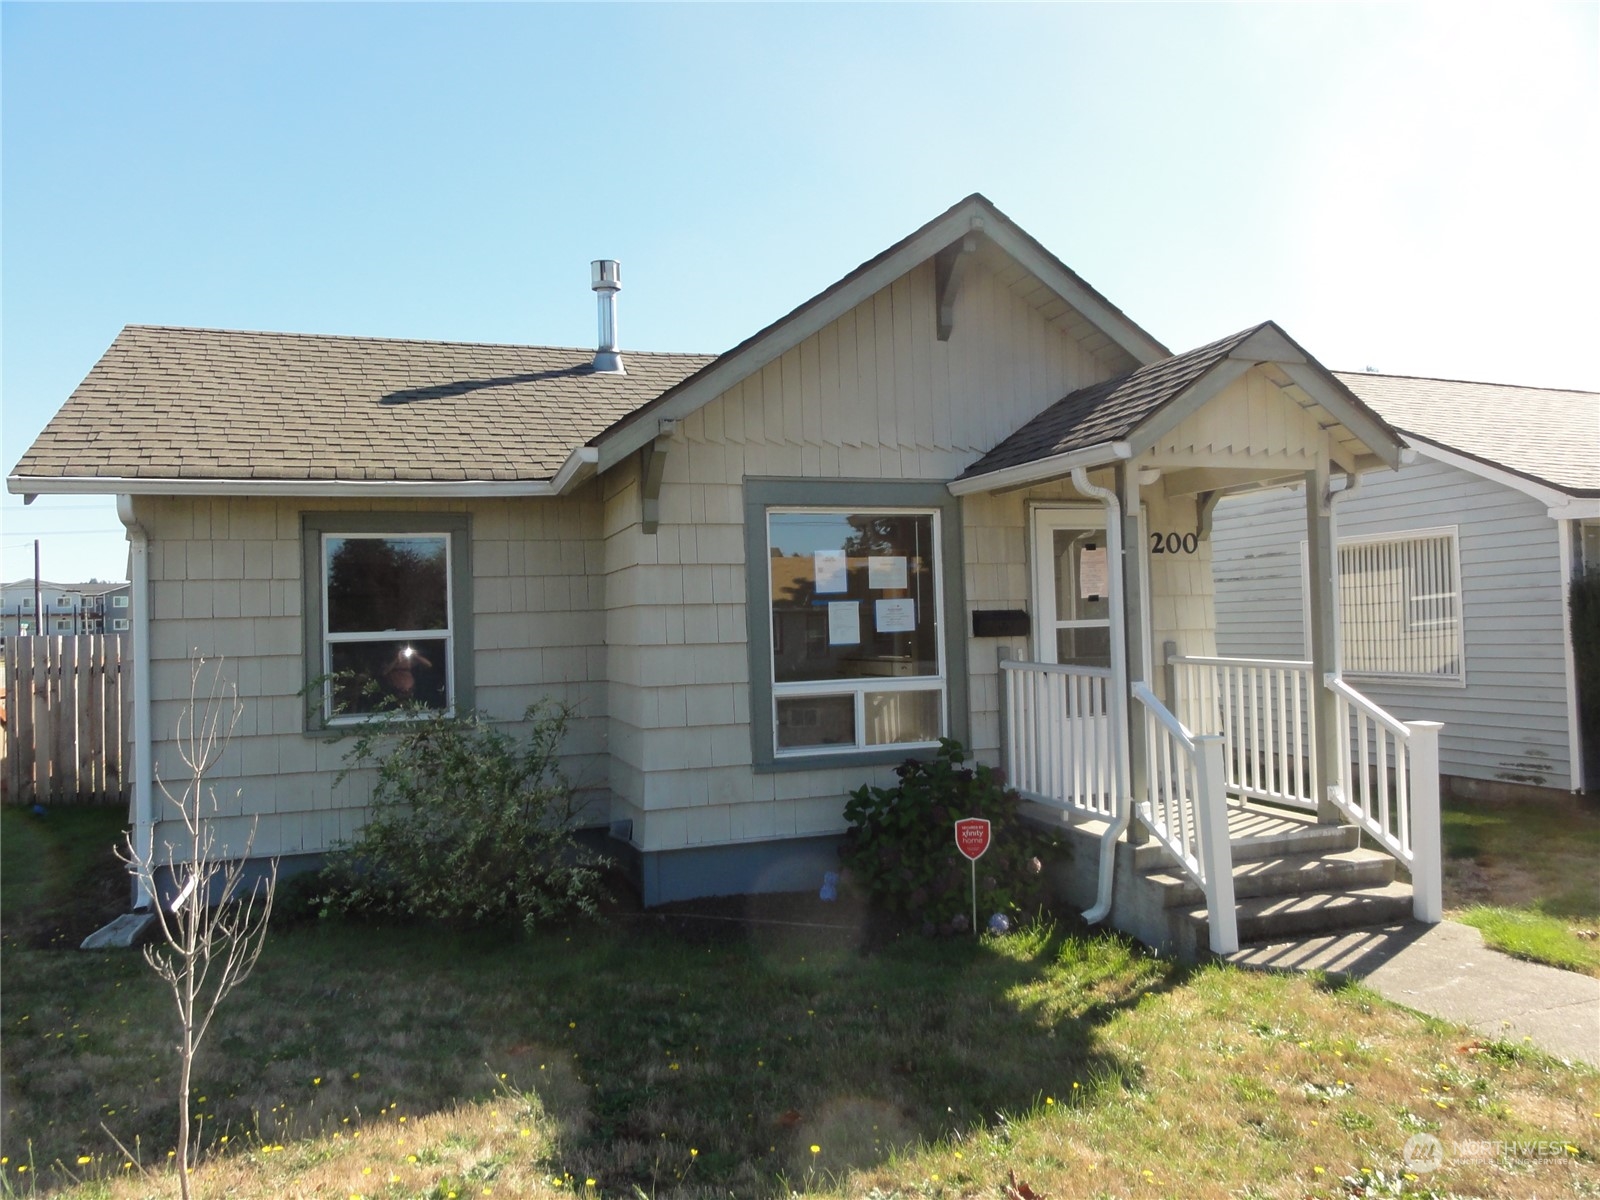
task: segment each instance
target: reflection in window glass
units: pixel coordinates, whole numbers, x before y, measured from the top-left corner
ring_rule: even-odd
[[[769,573],[776,746],[779,751],[812,748],[929,744],[944,734],[943,665],[940,646],[938,524],[934,513],[794,510],[768,512]],[[927,680],[932,686],[904,692],[885,689],[885,680]],[[825,695],[810,694],[818,683],[830,685]]]
[[[412,705],[441,710],[450,708],[451,657],[448,536],[440,534],[328,535],[323,538],[324,594],[324,668],[329,676],[326,698],[331,712],[340,716],[357,716]]]
[[[856,743],[854,708],[854,697],[850,695],[782,698],[777,699],[777,744],[780,749],[831,746],[852,746]]]
[[[931,742],[939,739],[942,731],[941,693],[937,691],[892,691],[866,694],[867,744],[882,745]]]

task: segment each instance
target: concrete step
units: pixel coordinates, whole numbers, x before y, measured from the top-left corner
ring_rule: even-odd
[[[1389,854],[1358,848],[1321,853],[1292,854],[1234,862],[1233,872],[1235,899],[1346,891],[1352,889],[1382,887],[1395,879],[1395,861]],[[1204,905],[1204,890],[1186,875],[1174,870],[1147,874],[1147,881],[1161,890],[1162,907]]]
[[[1391,882],[1380,887],[1366,887],[1336,892],[1318,892],[1287,896],[1256,896],[1237,903],[1238,936],[1241,943],[1281,940],[1308,934],[1323,934],[1338,930],[1403,921],[1412,910],[1412,890],[1409,884]],[[1197,907],[1186,914],[1194,928],[1198,946],[1208,942],[1209,924],[1206,909]]]
[[[1307,824],[1300,828],[1264,836],[1231,838],[1230,844],[1235,864],[1293,855],[1313,855],[1351,850],[1358,846],[1359,832],[1354,826]],[[1163,870],[1172,863],[1168,852],[1158,843],[1152,841],[1134,848],[1134,868],[1141,872]]]

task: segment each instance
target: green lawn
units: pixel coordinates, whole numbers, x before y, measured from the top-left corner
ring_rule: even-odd
[[[808,901],[794,915],[838,928],[755,927],[631,916],[524,937],[316,923],[278,925],[255,976],[227,1002],[200,1058],[194,1100],[208,1144],[200,1195],[428,1198],[587,1195],[614,1197],[996,1197],[1009,1172],[1052,1196],[1557,1195],[1591,1182],[1600,1145],[1600,1076],[1399,1011],[1358,988],[1328,988],[1315,978],[1174,967],[1117,939],[1048,926],[1000,940],[893,938],[855,925],[860,910]],[[2,946],[5,1116],[0,1177],[11,1194],[53,1189],[85,1199],[176,1195],[166,1158],[174,1136],[171,1004],[136,954],[93,955],[21,944],[7,933]],[[1416,1132],[1434,1133],[1446,1146],[1544,1144],[1555,1154],[1454,1154],[1430,1177],[1403,1180],[1402,1146]],[[49,835],[29,852],[48,857]]]
[[[1488,944],[1509,954],[1600,976],[1600,810],[1536,804],[1500,805],[1452,801],[1443,814],[1446,907],[1452,917],[1480,928]]]

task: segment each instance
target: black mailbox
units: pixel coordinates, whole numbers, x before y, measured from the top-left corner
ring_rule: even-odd
[[[1026,637],[1030,631],[1030,619],[1026,610],[975,610],[972,614],[973,637]]]

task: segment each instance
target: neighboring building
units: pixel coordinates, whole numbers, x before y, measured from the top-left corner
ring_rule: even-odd
[[[1338,378],[1406,435],[1420,459],[1397,474],[1374,476],[1338,504],[1344,673],[1377,702],[1402,718],[1427,716],[1444,721],[1440,764],[1462,792],[1507,794],[1522,786],[1565,790],[1600,787],[1600,763],[1585,760],[1567,592],[1570,580],[1584,569],[1600,569],[1600,394],[1352,372]],[[1282,490],[1226,499],[1215,509],[1214,562],[1219,654],[1304,657],[1303,500]]]
[[[218,836],[236,846],[256,820],[256,854],[314,858],[362,826],[364,776],[336,785],[347,746],[335,735],[366,718],[367,690],[510,720],[541,696],[578,706],[566,762],[635,869],[645,901],[816,886],[835,854],[850,790],[893,783],[896,764],[951,737],[1029,781],[1023,791],[1109,853],[1134,806],[1184,878],[1205,878],[1213,944],[1234,921],[1217,868],[1197,865],[1195,806],[1228,828],[1212,751],[1183,747],[1188,774],[1144,770],[1146,718],[1167,717],[1151,649],[1172,641],[1189,656],[1215,655],[1209,541],[1196,531],[1216,494],[1295,477],[1328,487],[1401,462],[1400,435],[1271,322],[1175,356],[981,196],[971,196],[722,355],[618,353],[610,336],[616,264],[595,263],[602,318],[599,351],[128,326],[13,470],[11,491],[115,494],[133,546],[135,679],[136,827],[143,846],[163,841],[150,780],[176,774],[175,726],[189,692],[189,654],[227,655],[247,709],[215,783],[231,804]],[[1164,946],[1193,901],[1185,884],[1160,902],[1111,891],[1110,857],[1075,859],[1072,894],[1102,889],[1112,921]],[[1312,919],[1382,920],[1410,907],[1410,889],[1342,873],[1337,887],[1369,890],[1306,909]],[[1360,790],[1330,750],[1286,799],[1328,820]],[[1326,739],[1353,694],[1316,688],[1306,698]],[[1333,573],[1330,526],[1319,508],[1312,576],[1325,585]],[[1317,662],[1331,669],[1333,609],[1318,605]],[[1354,845],[1354,830],[1312,829],[1311,853]],[[1437,889],[1418,888],[1418,912],[1437,920]],[[1265,905],[1259,873],[1239,918]],[[1246,828],[1241,854],[1269,846]],[[1226,835],[1208,849],[1228,863]]]
[[[41,580],[39,587],[40,612],[35,609],[35,580],[27,578],[0,585],[0,639],[38,633],[68,635],[126,632],[131,629],[131,588],[128,582],[59,583]]]

